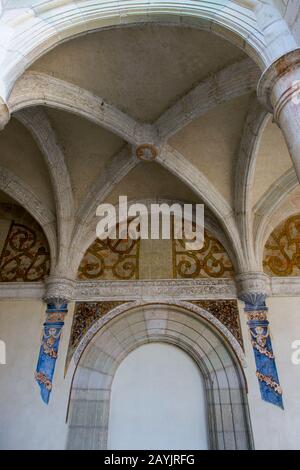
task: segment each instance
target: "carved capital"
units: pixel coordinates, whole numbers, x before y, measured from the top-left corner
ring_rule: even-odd
[[[7,123],[9,122],[10,118],[10,113],[8,108],[6,104],[2,99],[0,96],[0,131],[4,129]]]
[[[246,304],[254,306],[264,305],[266,297],[270,294],[270,281],[269,277],[265,274],[261,272],[251,272],[247,273],[241,273],[236,276],[236,281],[238,292],[238,299],[243,300]]]
[[[270,113],[274,113],[274,118],[278,123],[281,112],[287,103],[297,96],[297,97],[298,103],[300,98],[296,95],[300,94],[300,48],[299,48],[285,54],[272,63],[269,67],[263,74],[259,82],[257,90],[258,99],[267,109]]]
[[[53,306],[54,305],[57,310],[64,309],[63,305],[67,304],[67,303],[74,298],[74,294],[76,285],[76,282],[70,279],[50,276],[45,282],[46,284],[46,292],[44,297],[44,301],[49,305]],[[49,307],[50,311],[53,307]]]

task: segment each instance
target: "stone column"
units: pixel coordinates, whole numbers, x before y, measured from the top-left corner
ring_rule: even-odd
[[[237,281],[239,297],[245,304],[244,310],[247,315],[250,340],[253,348],[256,366],[256,374],[259,384],[262,399],[283,409],[282,390],[280,385],[270,335],[268,317],[268,308],[266,305],[266,298],[269,291],[268,278],[264,273],[246,273],[237,276]]]
[[[265,71],[260,80],[258,87],[258,98],[273,115],[275,121],[281,129],[285,138],[299,181],[300,181],[300,49],[298,48],[284,55],[277,60]]]
[[[42,340],[39,353],[38,361],[35,374],[35,378],[39,386],[42,399],[47,405],[50,398],[50,394],[53,388],[53,379],[58,352],[65,316],[67,313],[68,301],[73,298],[74,285],[73,281],[67,279],[49,278],[46,282],[47,289],[46,294],[44,299],[47,304],[46,315],[46,319],[43,325]]]

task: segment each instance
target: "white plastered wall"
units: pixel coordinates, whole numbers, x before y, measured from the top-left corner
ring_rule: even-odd
[[[0,338],[6,342],[7,350],[7,365],[0,365],[0,449],[64,449],[67,432],[66,417],[72,368],[64,379],[64,368],[74,308],[74,304],[70,304],[61,342],[54,378],[54,386],[48,406],[43,403],[39,394],[39,388],[33,377],[38,357],[40,341],[45,314],[45,303],[36,300],[10,301],[1,300],[0,305]],[[248,386],[248,396],[253,434],[256,449],[300,449],[300,402],[299,398],[300,366],[293,365],[291,359],[292,351],[291,344],[296,339],[300,339],[300,297],[274,297],[268,299],[270,327],[278,372],[282,388],[285,409],[283,410],[261,400],[258,383],[255,374],[255,366],[252,348],[249,340],[246,315],[243,311],[243,304],[239,304],[246,356],[248,365],[245,370]]]
[[[64,380],[64,369],[72,319],[74,304],[70,304],[62,336],[54,377],[54,386],[50,399],[49,405],[44,404],[40,397],[39,387],[34,378],[34,374],[38,358],[42,328],[45,317],[45,304],[40,300],[4,301],[3,299],[0,303],[0,339],[6,342],[6,365],[0,365],[0,449],[64,449],[67,431],[66,416],[70,383],[70,373]]]

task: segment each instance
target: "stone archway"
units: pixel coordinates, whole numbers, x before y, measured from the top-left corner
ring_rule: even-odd
[[[105,324],[90,340],[79,361],[74,375],[71,392],[68,423],[69,429],[67,444],[67,449],[107,449],[107,443],[111,387],[116,370],[124,358],[137,347],[150,342],[160,342],[176,345],[192,357],[198,366],[204,378],[207,412],[209,449],[252,449],[251,427],[249,422],[245,380],[239,363],[229,345],[220,332],[201,317],[181,307],[164,304],[149,304],[131,309],[122,313]]]
[[[134,3],[126,1],[114,0],[108,3],[82,1],[79,8],[72,0],[68,0],[63,4],[46,1],[42,5],[31,10],[32,14],[22,15],[23,8],[10,9],[9,21],[3,21],[0,31],[6,39],[8,30],[12,38],[9,47],[4,42],[2,67],[0,75],[0,95],[5,103],[16,80],[24,71],[26,63],[26,67],[48,50],[69,39],[102,28],[153,22],[164,24],[182,24],[212,31],[246,51],[262,68],[270,61],[263,33],[257,25],[255,17],[250,9],[239,4],[237,0],[230,2],[230,16],[222,3],[205,0],[201,2],[187,2],[152,0],[153,1],[140,0]],[[12,14],[19,20],[11,22]]]

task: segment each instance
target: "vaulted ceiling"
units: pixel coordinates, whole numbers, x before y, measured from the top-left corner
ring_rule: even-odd
[[[268,231],[262,226],[278,211],[293,198],[296,212],[300,195],[290,157],[281,132],[257,102],[255,88],[260,75],[256,65],[239,49],[215,34],[185,27],[145,25],[137,27],[112,28],[82,36],[64,43],[49,52],[38,60],[20,77],[11,94],[10,103],[15,112],[7,127],[0,134],[0,168],[29,191],[24,206],[30,211],[30,190],[39,202],[54,216],[57,227],[72,219],[70,241],[79,242],[85,238],[84,231],[79,233],[79,225],[93,227],[94,209],[99,202],[117,202],[118,196],[126,194],[131,199],[167,199],[205,203],[209,217],[233,246],[239,241],[233,249],[243,251],[243,223],[250,221],[252,234]],[[158,159],[152,163],[137,160],[134,148],[148,139],[158,147]],[[7,194],[21,204],[23,200],[7,186],[0,194],[0,202],[5,200]]]
[[[135,119],[142,122],[154,122],[168,108],[208,75],[217,72],[225,67],[246,57],[244,53],[218,37],[209,33],[188,28],[166,27],[146,25],[142,27],[118,28],[87,35],[73,40],[61,45],[33,64],[30,70],[46,73],[84,88],[101,97]]]

